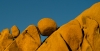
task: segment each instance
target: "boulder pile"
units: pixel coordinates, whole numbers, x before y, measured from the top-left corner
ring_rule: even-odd
[[[53,19],[49,18],[44,18],[40,20],[37,24],[37,26],[33,25],[33,24],[28,26],[21,34],[20,31],[16,25],[12,26],[11,31],[10,33],[10,30],[8,28],[4,29],[0,32],[0,51],[100,51],[100,2],[98,2],[96,3],[89,8],[85,10],[78,16],[74,19],[70,21],[67,23],[66,23],[58,28],[57,25],[57,24]],[[41,38],[40,35],[47,36],[49,36],[43,41],[45,42],[41,42]]]

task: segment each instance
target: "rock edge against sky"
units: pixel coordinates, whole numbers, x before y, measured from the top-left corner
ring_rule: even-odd
[[[100,51],[100,2],[98,2],[94,4],[89,8],[85,10],[78,16],[74,19],[63,25],[59,27],[57,27],[57,25],[55,21],[49,18],[43,18],[41,22],[41,19],[38,24],[38,26],[33,25],[29,25],[21,34],[20,31],[16,25],[12,26],[11,31],[7,28],[1,31],[0,36],[0,51]],[[45,42],[41,42],[41,39],[40,34],[45,36],[49,36],[43,41]]]

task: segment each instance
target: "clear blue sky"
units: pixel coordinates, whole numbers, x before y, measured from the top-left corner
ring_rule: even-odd
[[[51,18],[56,21],[57,25],[60,26],[68,22],[73,19],[77,16],[83,11],[88,8],[93,4],[99,1],[100,1],[100,0],[0,0],[0,30],[1,32],[4,28],[8,28],[10,29],[13,25],[17,25],[21,32],[29,25],[32,24],[37,25],[38,21],[42,18],[47,17]],[[42,41],[46,38],[42,36],[42,38],[41,36]]]

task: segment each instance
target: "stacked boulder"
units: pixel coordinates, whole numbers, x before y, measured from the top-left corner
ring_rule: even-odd
[[[4,29],[0,34],[0,51],[100,51],[100,2],[97,3],[94,4],[94,5],[87,9],[74,19],[67,23],[59,27],[57,27],[57,25],[55,21],[53,19],[49,18],[44,18],[39,21],[37,25],[38,26],[33,25],[29,25],[21,34],[20,31],[16,25],[12,26],[11,31],[12,32],[11,35],[9,29]],[[45,42],[41,42],[41,40],[40,35],[47,36],[49,36],[43,41]]]
[[[8,46],[13,42],[13,39],[11,34],[10,33],[9,29],[7,28],[3,30],[2,31],[0,37],[0,51],[4,51],[7,47]]]
[[[35,51],[40,45],[41,44],[40,36],[38,30],[35,25],[30,25],[12,42],[12,44],[11,44],[5,49],[5,51]],[[13,37],[16,37],[18,34],[17,34],[17,31],[14,31],[15,32],[15,34],[13,34]],[[16,35],[16,36],[15,36]]]

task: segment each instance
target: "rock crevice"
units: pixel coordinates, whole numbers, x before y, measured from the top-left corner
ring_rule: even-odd
[[[33,25],[29,25],[21,34],[20,31],[16,25],[12,26],[10,30],[7,28],[1,31],[0,36],[0,51],[100,51],[100,2],[98,2],[94,4],[89,8],[84,11],[78,16],[74,19],[63,25],[59,27],[57,27],[57,25],[55,21],[53,19],[49,18],[44,18],[40,20],[37,24],[37,26]],[[46,41],[41,42],[41,38],[40,35],[47,36],[49,36],[44,40]],[[11,29],[11,34],[10,32]]]

